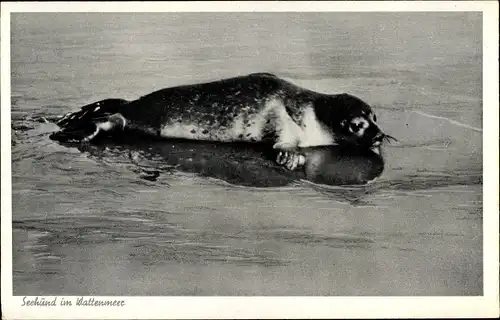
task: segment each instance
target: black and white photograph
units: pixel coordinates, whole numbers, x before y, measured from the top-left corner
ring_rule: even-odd
[[[481,309],[484,315],[498,314],[498,2],[487,2],[447,4],[443,9],[416,9],[416,4],[399,2],[393,11],[386,4],[360,1],[349,5],[341,2],[272,4],[247,2],[191,4],[163,4],[152,2],[110,4],[99,11],[99,3],[65,4],[59,12],[55,3],[18,7],[2,3],[2,288],[13,301],[12,318],[38,318],[61,310],[76,317],[94,317],[81,312],[122,314],[132,305],[126,298],[143,297],[141,310],[127,316],[148,318],[149,309],[160,308],[162,298],[326,298],[388,298],[417,297],[484,298],[492,309]],[[274,311],[266,317],[293,317],[294,313]],[[186,302],[186,317],[197,307]],[[243,312],[224,317],[246,317]],[[447,307],[460,309],[460,302]]]

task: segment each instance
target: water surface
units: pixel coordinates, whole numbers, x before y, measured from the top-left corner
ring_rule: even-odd
[[[482,45],[481,14],[444,13],[172,14],[35,14],[12,14],[12,105],[13,271],[15,295],[435,295],[482,295]],[[57,128],[52,124],[35,121],[41,117],[55,117],[97,100],[114,97],[132,99],[164,87],[219,79],[258,71],[271,72],[310,89],[330,93],[349,92],[374,105],[382,127],[400,142],[385,147],[386,169],[378,181],[365,186],[342,187],[320,186],[280,173],[260,159],[238,157],[226,161],[228,169],[217,167],[218,176],[207,172],[208,164],[217,162],[218,150],[193,160],[198,170],[180,170],[154,157],[121,149],[80,150],[51,142],[47,136]]]

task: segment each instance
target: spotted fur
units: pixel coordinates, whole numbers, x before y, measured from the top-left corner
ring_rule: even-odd
[[[166,138],[176,138],[228,142],[252,142],[267,143],[276,149],[289,150],[294,148],[349,143],[364,147],[373,145],[379,137],[384,135],[376,123],[376,118],[370,106],[358,98],[348,94],[323,94],[299,87],[272,74],[259,73],[206,83],[180,86],[159,90],[133,101],[114,99],[105,100],[85,106],[79,111],[67,115],[59,121],[60,131],[50,136],[56,140],[68,140],[85,141],[92,140],[102,132],[112,133],[123,130],[131,129]]]

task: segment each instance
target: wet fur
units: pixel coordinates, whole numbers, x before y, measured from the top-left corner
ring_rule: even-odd
[[[359,99],[347,94],[323,94],[302,88],[268,73],[259,73],[206,83],[173,87],[156,91],[131,102],[119,99],[108,99],[84,107],[79,111],[65,116],[58,124],[62,130],[53,134],[52,139],[62,141],[87,141],[104,132],[111,134],[122,129],[135,130],[159,137],[226,142],[259,142],[268,143],[279,149],[325,145],[329,145],[357,138],[354,134],[348,130],[349,123],[353,117],[365,117],[371,123],[372,136],[380,129],[369,118],[373,111],[368,105]]]

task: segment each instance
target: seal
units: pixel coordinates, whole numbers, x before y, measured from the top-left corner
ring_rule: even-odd
[[[349,94],[324,94],[300,87],[270,73],[256,73],[205,83],[177,86],[159,90],[132,101],[120,99],[107,99],[84,106],[78,111],[67,114],[57,122],[61,130],[52,134],[50,138],[58,141],[73,142],[86,142],[91,141],[102,135],[118,134],[124,130],[137,131],[156,137],[224,142],[238,142],[265,143],[279,151],[277,162],[292,170],[301,164],[301,155],[294,151],[298,148],[338,144],[355,146],[364,149],[379,145],[385,139],[392,138],[384,133],[376,123],[377,119],[371,107],[360,99]]]

